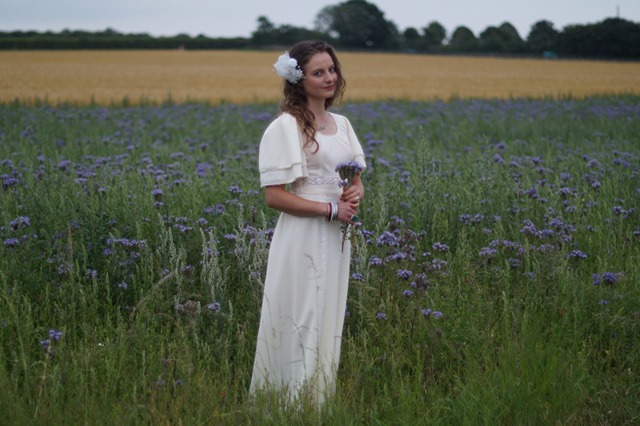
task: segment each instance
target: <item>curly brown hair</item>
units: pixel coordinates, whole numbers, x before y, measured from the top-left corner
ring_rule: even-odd
[[[307,96],[301,80],[294,84],[284,80],[283,94],[284,96],[280,106],[281,111],[288,113],[295,117],[307,140],[304,147],[316,146],[315,152],[319,147],[315,137],[316,129],[314,115],[307,107]],[[336,102],[341,100],[345,90],[346,84],[341,71],[340,64],[337,58],[334,48],[328,43],[321,41],[303,41],[295,44],[289,51],[290,57],[296,59],[299,68],[304,70],[304,67],[315,54],[325,52],[329,54],[333,61],[336,73],[338,77],[335,86],[335,91],[334,96],[325,100],[325,108],[329,108]]]

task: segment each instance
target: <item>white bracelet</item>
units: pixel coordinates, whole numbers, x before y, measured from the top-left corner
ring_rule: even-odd
[[[339,208],[337,203],[332,203],[332,218],[331,220],[333,221],[338,219]]]

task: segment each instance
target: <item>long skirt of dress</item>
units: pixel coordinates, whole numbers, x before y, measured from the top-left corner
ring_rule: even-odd
[[[303,394],[310,396],[318,406],[328,397],[335,392],[336,371],[338,367],[348,288],[351,246],[347,238],[342,248],[342,234],[339,222],[329,222],[323,217],[303,218],[282,213],[273,235],[269,254],[255,359],[250,390],[252,394],[257,390],[285,392],[291,402]],[[296,194],[301,197],[318,201],[336,201],[340,193],[330,194]],[[315,187],[310,192],[316,192],[322,188]]]

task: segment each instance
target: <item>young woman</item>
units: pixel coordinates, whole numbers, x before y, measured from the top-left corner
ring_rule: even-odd
[[[359,174],[355,176],[347,188],[340,187],[336,165],[347,162],[357,162],[364,171],[365,166],[363,150],[348,120],[343,116],[326,111],[344,94],[345,84],[334,49],[329,44],[319,41],[305,41],[294,45],[289,52],[281,55],[274,67],[285,80],[281,105],[282,112],[267,128],[260,143],[259,160],[260,182],[265,191],[266,205],[281,212],[270,246],[255,359],[250,391],[265,390],[285,392],[292,401],[306,395],[319,405],[335,391],[335,377],[338,366],[348,287],[351,247],[348,239],[343,243],[341,223],[354,224],[360,203],[365,193]]]

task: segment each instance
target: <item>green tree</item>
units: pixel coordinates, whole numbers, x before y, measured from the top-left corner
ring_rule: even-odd
[[[503,22],[498,28],[502,35],[504,46],[504,51],[507,53],[519,53],[523,51],[524,47],[524,42],[517,30],[512,24],[508,22]]]
[[[559,35],[558,44],[560,52],[566,55],[584,57],[636,58],[640,58],[640,24],[618,18],[609,18],[599,23],[584,25],[572,25],[565,27]]]
[[[274,44],[276,39],[276,26],[265,16],[258,16],[257,21],[258,25],[256,29],[252,34],[251,39],[253,44],[257,46],[262,46]]]
[[[541,20],[532,25],[526,41],[526,50],[533,53],[541,54],[545,51],[553,51],[557,50],[558,32],[554,27],[554,24],[547,20]]]
[[[474,34],[468,27],[464,26],[458,26],[454,31],[449,42],[448,46],[451,51],[458,52],[469,53],[478,51],[478,38]]]
[[[413,27],[408,27],[403,33],[403,48],[413,51],[420,51],[425,50],[425,45],[424,40],[421,36],[417,29]]]
[[[337,44],[346,47],[372,49],[390,49],[397,48],[399,44],[399,33],[395,24],[385,19],[384,14],[377,6],[364,0],[350,0],[339,4],[328,6],[322,9],[316,17],[316,29],[335,37]]]
[[[489,53],[520,53],[523,49],[523,42],[519,34],[513,25],[507,22],[505,22],[498,27],[492,26],[487,27],[480,35],[479,40],[479,47],[481,51]]]
[[[438,51],[442,49],[445,38],[446,40],[447,33],[446,29],[440,23],[436,21],[432,21],[423,30],[424,36],[426,43],[427,49],[430,51]]]

